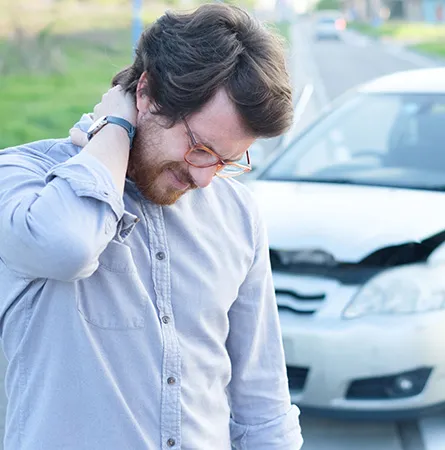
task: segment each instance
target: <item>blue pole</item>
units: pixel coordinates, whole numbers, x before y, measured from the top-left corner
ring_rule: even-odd
[[[133,0],[133,17],[132,32],[132,36],[133,52],[135,51],[139,38],[143,30],[142,13],[142,0]]]

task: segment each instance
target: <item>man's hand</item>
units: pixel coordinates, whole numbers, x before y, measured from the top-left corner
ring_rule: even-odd
[[[84,147],[88,142],[87,133],[78,128],[71,128],[69,134],[70,134],[71,142],[75,145],[80,147]]]
[[[102,101],[95,106],[92,116],[93,122],[104,116],[109,115],[123,118],[130,122],[132,125],[136,125],[137,113],[133,97],[129,94],[124,92],[121,86],[117,85],[102,96]],[[71,142],[75,145],[82,147],[86,146],[88,142],[87,134],[78,128],[72,128],[70,131]]]

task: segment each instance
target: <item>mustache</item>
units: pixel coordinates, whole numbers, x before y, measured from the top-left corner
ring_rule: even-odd
[[[168,161],[155,168],[151,167],[147,164],[132,164],[132,170],[128,172],[131,179],[132,175],[139,180],[141,189],[147,189],[154,183],[161,174],[167,170],[173,171],[176,177],[182,182],[189,185],[189,189],[197,189],[198,187],[189,172],[183,166],[183,162],[172,161]]]
[[[177,163],[169,163],[162,169],[165,170],[169,169],[173,171],[175,175],[182,183],[187,184],[189,185],[191,189],[193,189],[197,188],[197,186],[194,181],[189,172],[185,170]]]

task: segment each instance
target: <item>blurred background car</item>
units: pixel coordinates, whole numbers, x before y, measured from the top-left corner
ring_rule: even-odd
[[[320,39],[332,39],[341,40],[343,31],[346,29],[346,22],[344,18],[340,16],[336,15],[322,15],[317,18],[315,22],[314,31],[314,38],[319,40]]]
[[[257,170],[255,177],[246,182],[257,198],[268,225],[271,261],[283,335],[291,397],[302,409],[356,418],[401,419],[411,416],[416,417],[444,406],[445,348],[444,330],[445,310],[445,68],[400,72],[374,80],[349,92],[288,146],[278,151],[275,157]]]

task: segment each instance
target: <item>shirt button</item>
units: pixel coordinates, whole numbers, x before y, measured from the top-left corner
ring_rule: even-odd
[[[167,379],[167,383],[170,385],[172,385],[176,383],[176,379],[174,377],[170,377]]]
[[[170,317],[168,316],[164,316],[162,317],[162,321],[164,324],[168,324],[170,321]]]
[[[163,252],[160,252],[156,253],[156,258],[159,260],[164,260],[165,258],[165,253]]]
[[[169,447],[173,447],[175,444],[176,443],[174,439],[171,438],[167,440],[167,444]]]

